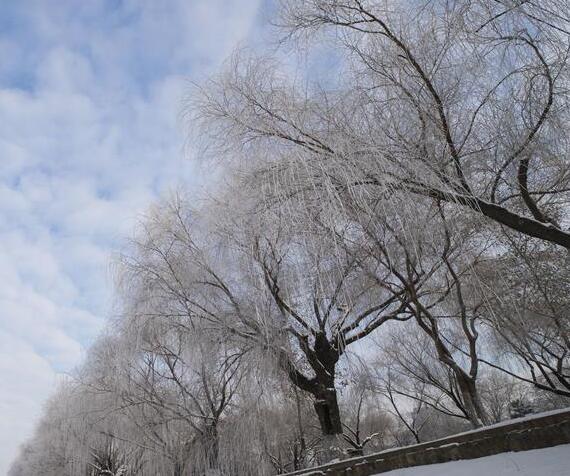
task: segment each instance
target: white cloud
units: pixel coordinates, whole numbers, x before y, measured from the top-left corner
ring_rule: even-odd
[[[0,433],[0,474],[6,474],[9,466],[10,461],[17,452],[21,443],[32,434],[34,422],[38,419],[42,407],[41,402],[45,400],[54,388],[56,376],[49,362],[37,353],[22,339],[15,338],[13,334],[0,331],[0,374],[2,378],[2,390],[0,394],[0,414],[2,423]]]
[[[187,87],[186,78],[199,79],[216,67],[253,26],[259,0],[175,0],[165,3],[148,0],[127,0],[118,3],[99,0],[78,3],[28,0],[11,4],[2,16],[15,15],[19,29],[0,29],[0,54],[20,61],[4,62],[0,67],[0,157],[0,281],[0,439],[0,475],[5,473],[18,445],[28,436],[57,373],[69,370],[79,362],[85,348],[101,328],[111,300],[109,257],[131,230],[140,215],[160,193],[183,182],[195,181],[195,170],[183,156],[184,133],[178,121]]]

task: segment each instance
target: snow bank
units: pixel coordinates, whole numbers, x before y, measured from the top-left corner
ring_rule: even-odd
[[[445,463],[399,469],[382,473],[375,476],[570,476],[570,445],[561,445],[548,448],[519,452],[509,452],[476,459],[456,461]]]
[[[479,432],[484,431],[491,429],[510,425],[522,422],[525,422],[549,416],[552,416],[563,413],[567,413],[570,409],[570,407],[565,407],[565,408],[554,410],[537,413],[530,414],[526,416],[512,419],[504,420],[498,423],[486,426],[481,427],[476,429],[464,431],[464,432],[454,434],[435,440],[431,440],[435,442],[443,440],[450,438]]]

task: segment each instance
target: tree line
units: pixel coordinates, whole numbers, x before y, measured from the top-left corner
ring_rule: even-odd
[[[422,441],[536,411],[568,406],[570,399],[570,276],[568,98],[569,11],[566,0],[410,0],[281,0],[275,22],[279,43],[278,51],[261,55],[244,50],[236,51],[219,74],[194,89],[190,103],[191,128],[203,145],[203,158],[219,169],[206,195],[177,194],[154,205],[116,264],[119,311],[79,368],[49,402],[34,437],[25,445],[9,474],[132,475],[278,474],[353,454]],[[282,51],[336,55],[340,71],[318,84],[307,71],[301,80],[290,73]]]

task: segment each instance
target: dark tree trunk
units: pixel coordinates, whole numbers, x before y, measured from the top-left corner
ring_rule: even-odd
[[[314,401],[313,405],[318,418],[323,438],[322,443],[323,451],[326,460],[342,456],[343,439],[342,437],[343,431],[335,384],[336,365],[339,359],[341,352],[329,341],[324,333],[317,333],[315,337],[314,344],[312,348],[307,337],[300,339],[300,346],[315,376],[311,378],[306,377],[303,373],[299,371],[285,354],[281,354],[281,364],[288,374],[291,381],[295,386],[312,395]]]
[[[334,435],[343,433],[342,425],[338,403],[336,390],[333,386],[329,388],[325,388],[314,394],[315,399],[314,408],[318,416],[321,429],[323,435]]]
[[[302,416],[301,411],[301,401],[298,388],[294,387],[296,407],[297,413],[297,420],[299,436],[299,444],[298,451],[295,452],[294,466],[294,470],[299,470],[305,467],[305,460],[307,453],[305,434]]]
[[[310,358],[315,375],[315,386],[312,392],[314,400],[314,408],[319,420],[322,436],[321,446],[325,461],[345,457],[345,442],[342,435],[343,431],[342,423],[335,384],[336,365],[340,356],[338,351],[328,340],[324,334],[318,334],[315,339],[314,352],[314,358]]]
[[[173,476],[182,476],[183,474],[183,469],[184,465],[180,462],[177,461],[174,463]]]
[[[312,393],[315,400],[314,407],[317,414],[323,435],[333,435],[342,434],[343,432],[335,385],[335,381],[336,365],[340,356],[338,350],[329,342],[324,333],[319,333],[315,338],[314,348],[308,358],[315,373],[314,386]]]
[[[214,423],[207,427],[204,435],[205,443],[206,469],[211,473],[215,472],[219,467],[219,438],[217,429],[217,425]]]

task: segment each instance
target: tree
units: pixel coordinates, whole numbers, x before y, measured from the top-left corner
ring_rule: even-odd
[[[273,398],[265,400],[263,408],[257,413],[260,423],[260,431],[263,449],[273,468],[273,473],[282,474],[295,471],[318,464],[321,460],[320,449],[321,434],[317,418],[312,407],[309,397],[290,383],[277,378],[268,389]]]
[[[568,276],[567,256],[562,259],[554,246],[541,246],[526,239],[508,238],[506,252],[480,267],[480,275],[483,283],[493,291],[488,293],[487,307],[488,321],[493,330],[503,358],[496,361],[484,360],[484,363],[503,370],[513,377],[533,384],[538,388],[566,397],[570,397],[570,322],[568,314],[570,283]]]
[[[149,317],[146,313],[149,304],[145,301],[128,307],[120,329],[123,358],[112,357],[118,365],[120,374],[111,376],[113,382],[99,380],[96,385],[101,391],[115,394],[120,408],[139,430],[139,445],[154,451],[171,461],[174,476],[185,474],[187,468],[191,467],[215,474],[220,468],[220,433],[222,424],[234,404],[244,374],[242,353],[217,339],[211,339],[206,329],[200,328],[199,324],[188,327],[184,320],[156,314]],[[132,435],[117,434],[124,439],[131,439]]]
[[[430,408],[448,417],[468,420],[474,426],[480,425],[477,415],[472,413],[473,409],[469,406],[471,402],[466,402],[465,393],[461,387],[453,368],[440,360],[429,336],[419,329],[408,328],[398,332],[392,332],[388,337],[389,341],[379,345],[380,350],[374,372],[372,373],[375,391],[383,395],[392,409],[393,413],[402,421],[417,441],[422,428],[428,422],[423,419],[428,415],[421,412],[426,408]],[[461,362],[462,353],[452,348],[450,355],[454,361]],[[414,411],[408,415],[404,414],[406,407],[413,407]]]
[[[348,376],[347,387],[344,392],[342,401],[346,416],[344,425],[345,429],[344,438],[350,444],[349,455],[364,455],[365,451],[369,453],[385,449],[387,435],[392,425],[391,417],[379,404],[375,390],[371,384],[369,374],[352,369]]]
[[[324,84],[293,79],[279,65],[282,49],[263,57],[237,51],[222,73],[199,87],[193,110],[206,146],[226,168],[208,195],[160,202],[151,210],[119,264],[119,315],[89,352],[85,362],[49,405],[39,426],[11,470],[13,476],[106,473],[279,475],[342,455],[342,446],[358,453],[386,446],[389,431],[398,444],[424,441],[475,426],[500,421],[509,410],[526,413],[525,392],[534,385],[536,408],[560,407],[570,395],[569,354],[568,202],[570,187],[567,134],[569,26],[567,1],[463,0],[281,0],[277,24],[283,34],[281,46],[320,48],[332,40],[339,63],[340,76],[328,75]],[[363,364],[363,376],[354,372],[354,358]],[[367,344],[373,337],[378,345],[376,356]]]
[[[260,166],[266,179],[279,197],[286,198],[308,189],[318,190],[324,199],[335,205],[340,190],[351,190],[353,200],[372,195],[389,202],[393,197],[405,197],[410,203],[423,197],[436,202],[443,202],[529,237],[570,249],[570,233],[563,228],[570,178],[565,124],[568,118],[567,76],[568,24],[564,0],[537,3],[482,0],[392,2],[359,0],[282,0],[278,24],[284,29],[284,42],[303,37],[308,46],[318,42],[319,32],[329,32],[342,48],[346,80],[332,88],[317,86],[305,92],[279,72],[276,59],[235,56],[226,72],[203,87],[197,105],[211,142],[222,142],[224,151],[245,149],[250,157],[254,149],[273,158]]]
[[[212,224],[208,230],[196,211],[192,211],[180,200],[165,207],[148,222],[134,256],[125,260],[130,286],[137,288],[143,302],[151,304],[144,311],[147,315],[184,316],[188,324],[201,321],[201,326],[233,339],[244,352],[252,348],[273,353],[277,363],[296,387],[312,395],[323,435],[328,438],[328,447],[336,445],[333,440],[343,433],[335,384],[336,365],[349,345],[367,336],[389,320],[405,320],[401,295],[384,290],[377,284],[383,280],[378,274],[388,270],[377,269],[372,278],[357,254],[359,249],[341,236],[350,233],[349,224],[339,223],[337,241],[333,242],[315,228],[305,227],[301,233],[280,215],[267,210],[263,214],[250,212],[240,214],[230,207],[232,220],[224,226]],[[336,254],[330,254],[331,247],[336,247]]]
[[[508,410],[510,402],[517,398],[521,398],[521,386],[524,390],[525,385],[503,372],[491,368],[490,371],[484,373],[480,386],[481,390],[481,398],[486,409],[492,424],[498,423],[508,417]]]
[[[533,413],[534,411],[531,405],[527,402],[522,399],[517,399],[510,402],[509,409],[509,414],[511,418],[520,418],[528,415]]]
[[[289,0],[281,2],[279,24],[285,33],[285,42],[303,39],[309,47],[329,32],[341,44],[347,81],[339,81],[332,87],[318,85],[302,90],[279,71],[278,57],[258,57],[236,53],[226,71],[200,89],[196,103],[203,131],[224,158],[230,153],[250,160],[242,167],[251,182],[256,182],[264,201],[281,210],[295,208],[321,211],[308,217],[351,214],[349,223],[373,223],[367,238],[377,249],[370,253],[379,264],[392,253],[386,251],[386,240],[374,240],[380,230],[398,219],[406,225],[389,229],[389,243],[399,244],[405,261],[397,273],[389,266],[408,302],[404,307],[432,340],[440,360],[452,369],[475,426],[487,421],[475,384],[479,363],[477,352],[477,325],[483,300],[468,309],[465,279],[476,283],[476,276],[463,276],[474,263],[454,263],[450,258],[463,235],[451,237],[447,220],[466,215],[472,226],[483,224],[486,228],[477,231],[479,241],[501,229],[518,237],[535,238],[538,245],[570,249],[570,235],[563,227],[569,190],[566,134],[560,124],[566,120],[566,96],[568,36],[561,2],[550,2],[543,7],[487,1],[421,1],[413,2]],[[446,290],[426,307],[425,289],[419,294],[415,280],[424,275],[422,249],[427,241],[413,221],[422,214],[433,216],[433,254],[443,258],[444,266],[436,271]],[[441,320],[433,312],[454,306],[470,363],[466,370],[451,356],[449,337],[441,334]],[[434,210],[439,210],[442,219],[435,219]]]

